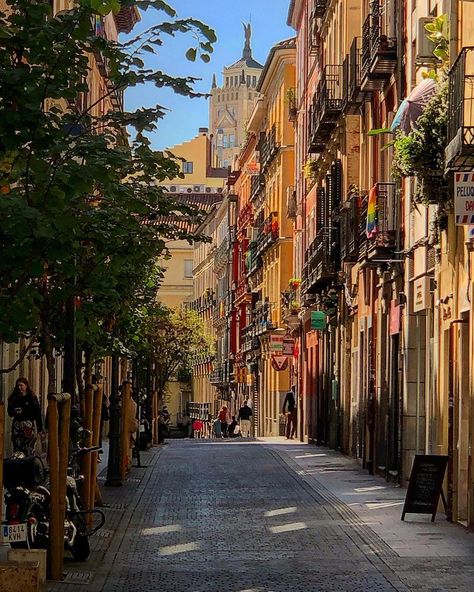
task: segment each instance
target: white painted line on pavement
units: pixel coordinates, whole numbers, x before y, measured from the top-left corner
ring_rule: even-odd
[[[173,555],[187,552],[194,551],[199,549],[199,543],[191,542],[192,543],[181,544],[162,547],[159,549],[160,555],[165,556]]]
[[[182,526],[178,524],[172,525],[166,525],[143,529],[141,532],[141,536],[149,536],[168,533],[178,532],[182,530]]]
[[[266,511],[264,514],[265,517],[269,517],[282,515],[294,513],[297,511],[297,507],[287,507],[289,508],[274,509],[276,510]]]
[[[323,457],[327,456],[326,454],[322,453],[306,453],[302,455],[298,455],[293,458],[298,459],[307,458],[318,457]]]
[[[270,531],[275,534],[280,533],[300,530],[308,528],[306,523],[302,522],[297,522],[295,523],[291,523],[272,527],[268,527]]]

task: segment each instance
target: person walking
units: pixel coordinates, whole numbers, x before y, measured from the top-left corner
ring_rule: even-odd
[[[251,425],[250,418],[252,415],[252,409],[248,406],[248,402],[245,400],[243,406],[239,410],[238,418],[239,418],[242,437],[250,437],[250,433]]]
[[[227,438],[228,432],[229,415],[228,411],[227,406],[224,405],[219,412],[218,417],[221,427],[221,434],[223,438]]]
[[[8,400],[8,415],[13,418],[11,435],[14,452],[22,452],[27,455],[32,454],[35,447],[36,437],[38,433],[43,441],[45,437],[43,429],[43,423],[40,405],[37,397],[33,392],[26,378],[21,377],[17,379],[15,387]]]
[[[293,439],[296,431],[296,423],[297,415],[296,402],[294,392],[296,387],[293,385],[290,391],[287,392],[283,405],[282,413],[286,415],[286,434],[285,432],[286,439]]]

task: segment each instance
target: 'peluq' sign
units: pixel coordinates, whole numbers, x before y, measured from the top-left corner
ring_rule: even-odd
[[[474,224],[474,173],[455,173],[455,178],[454,193],[456,224],[459,225],[469,225]]]

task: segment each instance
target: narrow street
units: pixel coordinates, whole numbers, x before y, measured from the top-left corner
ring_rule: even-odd
[[[87,564],[69,563],[66,568],[76,572],[76,577],[67,577],[65,583],[50,587],[55,592],[82,590],[85,585],[78,570],[90,570],[86,588],[94,592],[150,591],[175,592],[214,592],[225,590],[236,592],[294,592],[314,590],[320,592],[424,591],[439,592],[447,590],[471,591],[474,572],[474,536],[459,526],[448,524],[441,513],[433,525],[426,516],[410,516],[402,524],[400,516],[405,490],[391,486],[361,470],[353,460],[331,451],[275,438],[260,442],[191,440],[173,441],[167,446],[142,455],[147,469],[134,469],[128,481],[134,488],[127,492],[127,487],[104,492],[128,503],[120,523],[106,525],[111,538],[93,541],[100,546]],[[108,510],[108,517],[120,506]]]

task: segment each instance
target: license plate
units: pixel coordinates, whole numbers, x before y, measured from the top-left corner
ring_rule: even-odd
[[[3,525],[3,540],[8,543],[15,542],[23,542],[27,541],[27,523],[21,524],[15,524]]]

